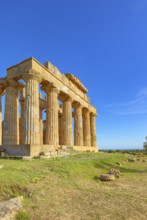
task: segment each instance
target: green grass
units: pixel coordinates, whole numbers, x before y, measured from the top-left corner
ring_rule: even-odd
[[[137,155],[119,153],[90,153],[80,154],[66,158],[42,159],[41,160],[37,159],[31,161],[11,160],[0,160],[0,164],[6,165],[0,171],[0,202],[19,195],[23,195],[24,197],[23,207],[17,215],[16,220],[34,219],[37,220],[60,219],[62,220],[79,219],[83,220],[88,219],[94,220],[101,219],[113,219],[147,219],[146,209],[147,211],[147,156],[142,154],[140,160],[134,163],[129,163],[127,158],[137,158]],[[121,170],[121,177],[112,182],[102,182],[97,178],[103,173],[107,173],[111,167]],[[116,162],[121,162],[121,166],[116,165]],[[144,158],[146,162],[141,162]]]
[[[16,216],[16,220],[30,220],[30,218],[28,214],[29,213],[27,213],[24,211],[19,211]]]

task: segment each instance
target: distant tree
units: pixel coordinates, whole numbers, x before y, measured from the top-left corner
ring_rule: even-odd
[[[145,137],[146,141],[145,143],[144,141],[144,149],[146,153],[147,151],[147,136]]]

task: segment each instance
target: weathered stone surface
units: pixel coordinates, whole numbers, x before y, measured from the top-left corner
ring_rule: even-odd
[[[61,146],[69,146],[78,151],[97,151],[96,136],[96,115],[97,117],[96,109],[90,104],[90,100],[86,93],[88,91],[78,78],[71,74],[62,74],[55,66],[48,62],[44,66],[33,58],[30,58],[14,66],[7,69],[7,76],[3,79],[0,78],[0,143],[9,154],[15,156],[37,156],[42,152],[51,152],[50,156],[57,155],[57,152],[52,152],[51,151],[50,146],[54,151],[60,148],[67,148]],[[6,95],[4,120],[2,123],[2,106],[1,99],[5,92]],[[44,109],[46,113],[46,119],[42,120],[42,112]],[[59,153],[59,157],[63,154]],[[43,95],[45,91],[46,96]],[[43,93],[41,94],[42,89]]]
[[[61,147],[64,151],[65,149],[66,151],[67,147],[66,145],[62,145]]]
[[[60,156],[68,156],[72,153],[64,151],[63,151],[59,151],[58,154]]]
[[[25,92],[26,96],[25,103],[25,123],[24,140],[25,144],[40,144],[40,125],[39,121],[40,117],[39,102],[39,95],[38,86],[41,81],[41,78],[36,75],[32,73],[28,73],[24,75],[23,78],[26,82],[26,88]]]
[[[18,196],[20,197],[13,198],[7,201],[0,203],[0,220],[13,220],[15,217],[18,211],[22,206],[23,197],[22,196]]]
[[[44,155],[46,156],[50,156],[51,155],[51,151],[49,152],[45,152]]]
[[[63,144],[66,145],[72,145],[72,99],[69,97],[65,98],[65,99],[63,103]]]
[[[90,126],[91,132],[91,146],[97,146],[96,137],[96,117],[97,115],[93,113],[91,113],[90,116],[90,124],[91,128]]]
[[[2,133],[3,139],[3,144],[6,145],[12,145],[19,144],[19,126],[18,109],[18,90],[16,86],[14,88],[13,85],[14,84],[10,85],[9,86],[6,91],[5,111],[4,119],[3,134]]]
[[[83,146],[83,123],[82,110],[82,106],[78,103],[77,102],[75,106],[74,117],[74,145],[77,146]]]
[[[91,139],[90,124],[90,113],[88,109],[84,109],[83,114],[83,136],[84,146],[91,146]]]
[[[51,151],[50,154],[52,156],[57,156],[58,155],[57,151]]]
[[[120,171],[115,169],[110,169],[109,173],[107,174],[113,175],[117,177],[119,177],[120,173]]]
[[[47,113],[46,130],[46,135],[45,144],[54,145],[58,145],[59,143],[59,139],[58,116],[58,97],[57,99],[58,92],[57,88],[53,87],[46,87],[47,95]]]
[[[110,174],[101,174],[100,176],[100,180],[103,181],[111,181],[115,180],[115,176]]]

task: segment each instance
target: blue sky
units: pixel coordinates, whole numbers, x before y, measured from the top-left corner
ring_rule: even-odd
[[[147,0],[56,0],[52,1],[48,0],[8,0],[0,2],[0,77],[5,76],[7,68],[29,57],[33,56],[42,63],[50,61],[58,67],[63,73],[70,72],[80,78],[83,83],[89,90],[88,95],[90,96],[91,102],[97,109],[99,116],[97,119],[97,126],[98,144],[101,149],[108,148],[137,148],[141,149],[144,138],[147,134],[147,36]]]

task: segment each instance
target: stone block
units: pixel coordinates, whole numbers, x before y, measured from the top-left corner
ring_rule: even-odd
[[[58,155],[57,151],[52,151],[50,152],[51,156],[57,156]]]
[[[22,206],[23,197],[22,196],[18,196],[20,197],[13,198],[7,201],[0,203],[0,220],[9,220],[14,219],[18,211]]]

